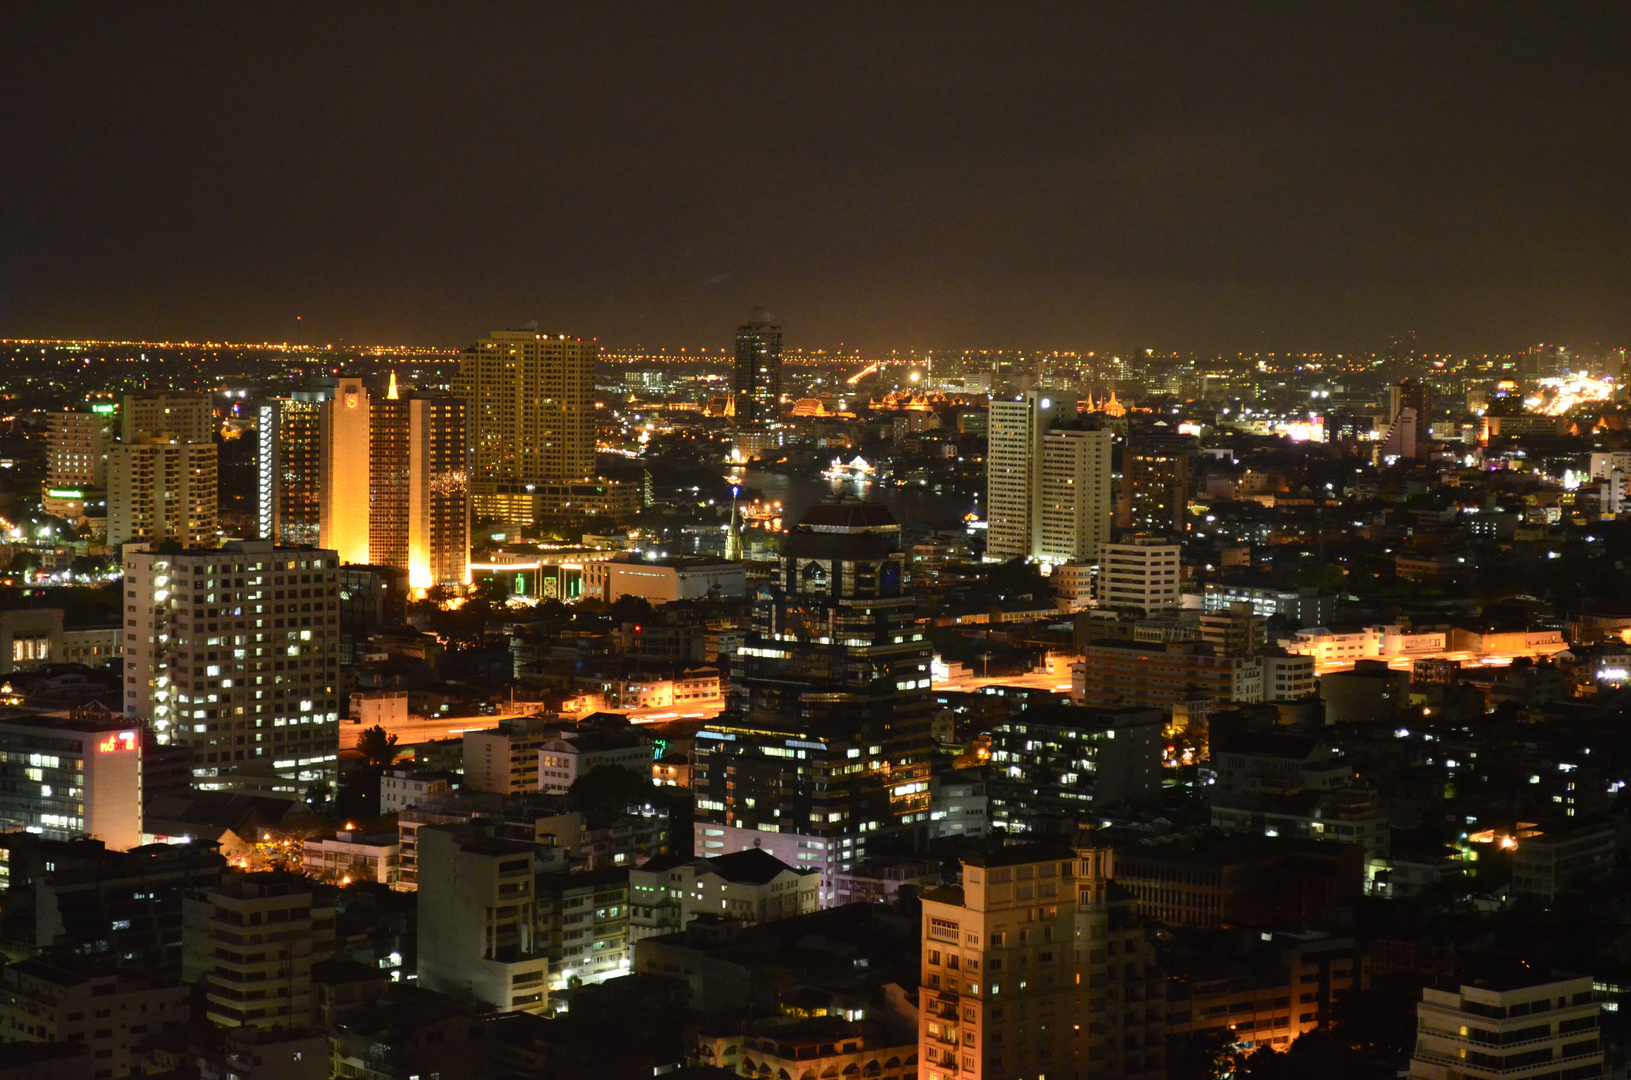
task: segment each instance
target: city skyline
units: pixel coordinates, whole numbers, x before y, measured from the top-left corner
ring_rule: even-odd
[[[107,8],[90,21],[50,7],[9,13],[0,53],[16,76],[0,111],[25,154],[0,184],[14,217],[0,232],[0,335],[456,343],[483,327],[530,320],[618,345],[657,341],[726,347],[743,310],[766,303],[798,340],[860,348],[947,348],[970,342],[1086,341],[1198,351],[1375,350],[1404,327],[1447,349],[1485,351],[1532,340],[1616,341],[1631,335],[1621,297],[1631,282],[1622,176],[1631,148],[1617,123],[1631,88],[1613,50],[1626,20],[1618,9],[1323,8],[1318,12],[1038,6],[1021,12],[912,6],[838,9],[822,18],[791,7],[659,11],[637,20],[564,6],[487,6],[472,15],[293,8],[188,19],[172,8]],[[551,40],[554,76],[491,87],[461,77],[472,65],[525,66],[531,41]],[[514,166],[473,175],[464,164],[500,147]],[[747,72],[727,60],[750,48],[763,61]],[[531,254],[553,246],[574,252],[568,263]]]

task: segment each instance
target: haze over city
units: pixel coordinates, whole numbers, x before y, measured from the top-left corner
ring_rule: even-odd
[[[484,328],[530,321],[625,348],[729,347],[724,328],[754,303],[770,305],[798,348],[938,348],[1376,351],[1396,328],[1415,328],[1434,351],[1508,351],[1530,341],[1623,342],[1631,331],[1623,298],[1631,289],[1625,13],[1618,5],[1183,6],[902,4],[645,6],[492,3],[475,6],[17,6],[3,15],[1,120],[17,152],[0,179],[0,337],[399,343],[456,347]]]

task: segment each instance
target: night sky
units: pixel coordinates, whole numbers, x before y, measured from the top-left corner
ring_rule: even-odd
[[[459,345],[493,328],[527,322],[619,346],[722,347],[752,304],[769,305],[793,347],[1253,350],[1381,350],[1390,331],[1415,329],[1428,350],[1511,350],[1537,340],[1631,343],[1631,5],[1617,4],[722,4],[17,4],[0,11],[0,336],[293,340],[301,314],[305,340]]]

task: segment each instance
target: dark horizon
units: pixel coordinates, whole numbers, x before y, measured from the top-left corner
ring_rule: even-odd
[[[1621,7],[1327,5],[1303,8],[948,4],[587,7],[495,4],[461,7],[292,4],[263,9],[171,4],[13,6],[0,19],[0,56],[9,77],[0,112],[14,152],[0,189],[0,337],[339,342],[453,346],[527,320],[615,347],[724,348],[755,303],[772,310],[791,349],[953,349],[1381,352],[1396,331],[1415,329],[1426,352],[1511,352],[1533,342],[1631,343],[1630,66],[1622,62],[1631,16]]]

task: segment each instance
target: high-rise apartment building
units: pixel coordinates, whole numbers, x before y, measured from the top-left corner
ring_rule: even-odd
[[[312,977],[313,966],[331,957],[335,949],[335,914],[333,896],[320,893],[308,878],[277,872],[229,875],[217,886],[199,890],[183,899],[183,981],[201,987],[207,1019],[218,1026],[270,1028],[309,1027],[317,1020],[317,1002]]]
[[[265,540],[233,542],[219,549],[165,552],[134,544],[125,551],[125,717],[151,725],[160,744],[192,748],[194,783],[200,787],[301,793],[312,784],[335,779],[338,758],[339,664],[338,559],[333,550],[277,547]]]
[[[818,503],[784,537],[775,582],[756,607],[752,629],[736,655],[733,671],[734,710],[699,732],[695,759],[696,852],[707,857],[760,846],[796,868],[823,870],[823,902],[833,901],[833,875],[860,860],[867,837],[875,832],[922,828],[929,815],[930,646],[915,622],[899,525],[885,507],[852,499]]]
[[[341,379],[332,399],[323,405],[320,420],[320,537],[346,561],[406,569],[412,589],[468,584],[469,525],[470,521],[469,446],[465,402],[446,394],[397,388],[394,372],[385,395],[372,395],[360,379]]]
[[[1042,434],[1057,420],[1075,413],[1075,401],[1031,391],[1009,400],[993,398],[989,406],[987,463],[987,558],[1003,561],[1031,557],[1039,523],[1038,489]]]
[[[750,315],[749,321],[737,328],[735,338],[735,368],[733,385],[735,414],[739,424],[774,420],[779,417],[782,388],[782,328],[772,323],[770,315],[763,307],[756,307]]]
[[[0,828],[26,831],[49,839],[66,840],[88,835],[114,850],[127,850],[142,844],[143,811],[141,730],[116,718],[102,721],[16,715],[0,721]]]
[[[1112,500],[1112,432],[1107,429],[1086,427],[1080,420],[1046,431],[1042,437],[1039,533],[1032,557],[1051,564],[1092,562],[1097,559],[1103,546],[1111,540]]]
[[[261,403],[258,412],[258,536],[288,547],[319,544],[323,490],[321,486],[321,430],[322,406],[329,394],[319,391],[302,391]]]
[[[925,1080],[1000,1080],[1054,1076],[1131,1076],[1157,1080],[1164,1076],[1165,987],[1144,929],[1109,881],[1109,852],[1085,846],[1074,851],[1062,844],[1010,847],[991,854],[963,857],[961,885],[922,896],[922,1008],[919,1021],[919,1075]]]
[[[1138,435],[1129,439],[1123,460],[1122,479],[1116,507],[1116,526],[1125,530],[1184,533],[1187,526],[1187,509],[1198,443],[1189,437]]]
[[[129,444],[153,438],[182,443],[213,443],[218,429],[209,395],[154,392],[128,395],[124,398],[120,412],[120,439]]]
[[[144,540],[156,544],[171,540],[189,547],[209,547],[217,543],[217,473],[216,422],[208,396],[157,393],[126,396],[121,411],[121,442],[110,447],[108,466],[108,543],[115,546],[131,540]]]
[[[87,515],[87,503],[98,506],[104,501],[114,421],[110,413],[87,410],[48,413],[46,471],[42,501],[44,512],[73,520],[95,515]]]
[[[471,490],[475,514],[527,524],[560,513],[562,501],[571,501],[575,488],[595,481],[595,426],[593,388],[598,346],[594,341],[527,330],[496,331],[466,348],[452,386],[452,395],[465,403],[473,448]]]
[[[1112,432],[1078,419],[1076,399],[1033,390],[1010,400],[993,399],[990,406],[987,463],[988,558],[1003,560],[1019,557],[1052,563],[1094,562],[1101,546],[1109,540],[1112,505]]]

